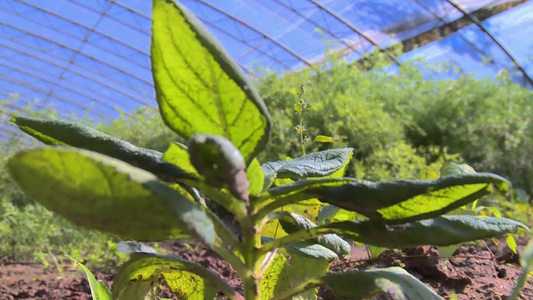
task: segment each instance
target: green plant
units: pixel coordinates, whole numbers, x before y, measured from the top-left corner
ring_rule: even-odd
[[[154,80],[160,112],[166,125],[188,141],[186,145],[175,143],[164,153],[136,146],[83,125],[50,119],[15,117],[11,119],[20,129],[51,146],[28,149],[18,152],[9,159],[7,167],[23,191],[47,208],[78,225],[104,232],[126,240],[151,241],[186,238],[195,238],[214,250],[233,267],[242,280],[245,292],[243,296],[208,269],[179,257],[143,252],[134,252],[115,277],[111,291],[96,281],[86,267],[94,297],[101,299],[143,299],[156,297],[160,290],[160,281],[164,279],[171,293],[182,299],[213,299],[220,289],[229,299],[289,299],[297,295],[306,299],[315,299],[318,286],[329,285],[338,297],[357,299],[384,291],[416,299],[441,299],[437,294],[404,270],[398,267],[328,274],[329,262],[349,254],[349,244],[341,237],[381,247],[408,247],[418,245],[449,245],[515,231],[527,226],[509,219],[442,215],[494,191],[507,191],[510,183],[502,177],[489,173],[461,174],[434,180],[414,180],[370,182],[354,178],[343,177],[353,152],[352,148],[333,149],[312,153],[293,159],[260,164],[256,158],[268,142],[272,125],[270,114],[255,88],[195,17],[178,3],[167,0],[154,0],[151,55]],[[307,204],[320,209],[325,203],[366,216],[364,220],[332,222],[316,225],[316,220],[279,208]],[[240,224],[241,234],[237,237],[203,202],[204,197],[216,202],[232,213]],[[265,227],[278,221],[286,235],[278,238],[265,235]]]

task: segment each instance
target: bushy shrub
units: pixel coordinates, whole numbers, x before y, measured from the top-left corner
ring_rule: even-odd
[[[475,79],[465,75],[456,80],[433,80],[424,76],[419,63],[411,62],[405,63],[394,73],[383,72],[383,63],[375,64],[369,72],[365,64],[349,65],[331,55],[325,62],[299,72],[294,72],[280,77],[267,71],[258,84],[260,92],[271,110],[275,120],[272,143],[266,154],[268,159],[282,159],[280,153],[300,156],[299,137],[294,129],[299,116],[295,114],[294,104],[298,99],[300,85],[304,84],[307,91],[303,96],[309,106],[304,115],[304,123],[311,141],[318,134],[340,136],[334,145],[355,147],[354,162],[349,172],[355,172],[357,177],[373,180],[412,177],[429,165],[443,159],[464,160],[478,170],[494,172],[510,178],[517,187],[522,187],[529,193],[533,192],[531,166],[533,162],[533,129],[531,124],[533,92],[523,88],[511,81],[504,72],[496,82],[492,79]],[[309,151],[321,150],[331,146],[319,143],[310,143]],[[433,72],[453,72],[451,67],[425,67]],[[453,157],[443,158],[444,153],[451,153]]]

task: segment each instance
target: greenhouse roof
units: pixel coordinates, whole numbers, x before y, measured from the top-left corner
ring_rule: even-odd
[[[251,76],[257,76],[258,69],[269,69],[280,73],[298,70],[322,61],[328,47],[342,54],[347,61],[352,62],[377,49],[384,51],[397,63],[416,57],[422,57],[432,63],[455,63],[465,72],[476,72],[477,76],[492,77],[502,69],[507,69],[526,85],[533,72],[533,67],[528,56],[532,47],[533,21],[533,3],[526,2],[477,24],[472,24],[442,39],[397,57],[387,51],[388,47],[462,18],[471,18],[470,13],[511,1],[499,0],[387,0],[380,1],[313,0],[185,0],[179,1],[192,11],[222,43],[241,68]],[[156,106],[149,59],[151,0],[57,0],[51,1],[29,0],[5,0],[0,3],[0,97],[9,100],[3,109],[8,113],[25,110],[31,102],[38,109],[51,108],[57,110],[60,118],[71,119],[84,115],[103,121],[115,118],[122,113],[131,113],[139,106]],[[0,118],[0,140],[9,138],[17,132],[7,121],[7,116]]]

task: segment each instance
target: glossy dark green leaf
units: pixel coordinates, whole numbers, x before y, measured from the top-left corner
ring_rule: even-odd
[[[20,129],[46,144],[53,145],[67,145],[100,153],[129,163],[135,166],[153,173],[164,180],[171,180],[174,178],[194,178],[178,166],[182,164],[178,161],[173,161],[174,164],[169,163],[163,159],[162,153],[149,149],[137,147],[126,141],[111,136],[94,129],[81,124],[52,119],[21,117],[13,117],[10,121],[14,122]]]
[[[368,298],[385,291],[396,299],[444,300],[439,295],[426,285],[403,269],[398,267],[390,267],[392,268],[376,269],[361,271],[351,271],[340,273],[328,274],[322,277],[323,282],[331,287],[336,296],[343,299],[359,299]]]
[[[429,218],[438,216],[469,203],[492,192],[493,185],[500,190],[507,190],[510,184],[507,180],[497,175],[486,173],[478,173],[447,176],[436,180],[409,180],[377,182],[368,182],[349,178],[304,180],[298,181],[288,185],[273,188],[268,191],[274,198],[273,202],[269,204],[266,210],[272,210],[282,206],[314,198],[342,208],[360,213],[372,219],[380,219],[390,223],[399,223]]]
[[[207,30],[196,17],[178,2],[166,0],[153,0],[153,16],[151,52],[151,61],[157,100],[164,121],[170,128],[185,138],[189,138],[198,133],[208,133],[223,136],[230,140],[242,153],[247,163],[263,150],[270,136],[271,122],[268,110],[252,83],[244,74],[219,43]]]
[[[192,136],[188,143],[188,150],[190,158],[192,164],[199,173],[204,176],[208,183],[216,187],[228,187],[229,191],[236,197],[245,201],[249,200],[248,188],[249,184],[245,173],[246,165],[244,159],[238,149],[227,139],[221,136],[202,134]]]
[[[318,227],[334,229],[330,231],[344,237],[352,239],[359,242],[389,248],[408,247],[424,245],[445,246],[492,237],[503,234],[510,233],[515,233],[520,229],[529,229],[523,223],[509,219],[503,218],[481,217],[462,215],[458,216],[443,216],[435,218],[395,225],[385,224],[375,220],[368,220],[356,222],[347,221],[332,223]]]
[[[262,167],[266,178],[275,174],[277,178],[285,178],[298,179],[312,177],[324,177],[333,174],[338,171],[344,169],[351,157],[353,152],[353,148],[339,148],[312,153],[304,156],[289,160],[264,163]]]
[[[160,181],[152,174],[116,159],[90,151],[68,147],[45,147],[25,150],[14,155],[7,164],[10,173],[25,193],[31,196],[42,205],[78,225],[106,232],[125,239],[141,240],[163,240],[175,238],[188,238],[195,236],[209,245],[213,245],[215,238],[215,231],[212,223],[200,206]]]
[[[180,299],[214,299],[219,288],[226,291],[231,289],[221,280],[217,274],[197,264],[182,258],[170,255],[139,253],[133,253],[129,261],[122,266],[114,278],[112,289],[113,299],[123,300],[138,299],[144,299],[148,293],[153,293],[151,287],[155,286],[159,290],[159,280],[164,278],[169,288],[169,292],[175,295]]]
[[[282,227],[285,231],[289,234],[296,232],[300,230],[304,230],[312,228],[317,227],[313,222],[307,219],[302,216],[292,213],[284,211],[279,211],[272,214],[274,216],[279,220]],[[310,240],[309,242],[317,243],[331,250],[336,253],[340,257],[349,254],[351,250],[350,244],[338,236],[334,234],[325,234],[327,235],[322,235],[316,238],[316,240]]]

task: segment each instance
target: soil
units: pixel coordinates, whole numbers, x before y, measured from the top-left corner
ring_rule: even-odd
[[[352,270],[394,266],[401,266],[431,287],[447,300],[454,292],[458,299],[504,299],[509,294],[520,271],[518,256],[506,247],[497,247],[489,242],[490,253],[484,243],[461,246],[450,258],[440,257],[437,248],[420,247],[411,249],[387,250],[374,259],[368,259],[366,248],[355,248],[349,260],[334,262],[329,272],[342,272]],[[57,270],[47,270],[40,264],[30,264],[10,263],[5,261],[0,267],[0,299],[91,299],[89,285],[83,273],[77,269],[63,268],[61,275]],[[165,253],[177,255],[198,263],[216,272],[231,285],[241,290],[241,283],[235,273],[227,263],[219,259],[213,251],[192,242],[174,241],[159,244]],[[521,294],[522,299],[533,299],[533,277],[527,283]],[[113,274],[94,271],[96,278],[111,286]],[[336,299],[328,288],[322,288],[319,293],[319,299],[325,300]],[[526,239],[519,239],[518,254],[526,244]],[[393,299],[385,295],[380,295],[374,299]],[[161,296],[170,297],[164,289]]]

